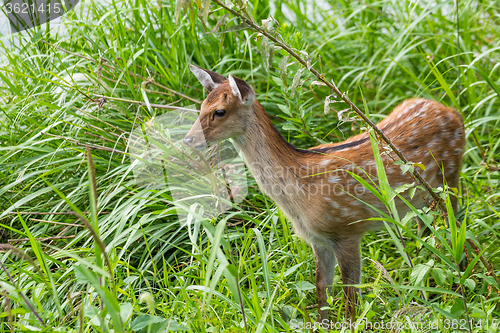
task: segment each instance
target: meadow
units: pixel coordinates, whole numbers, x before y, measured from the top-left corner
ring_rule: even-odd
[[[173,189],[166,186],[143,186],[135,174],[139,161],[131,152],[131,133],[144,133],[155,120],[177,110],[199,109],[207,93],[188,69],[190,63],[228,76],[229,72],[251,83],[261,104],[284,137],[300,149],[343,140],[369,127],[308,69],[314,69],[331,82],[376,124],[397,105],[411,97],[429,98],[459,111],[464,120],[467,141],[458,189],[433,189],[448,204],[450,193],[459,197],[459,210],[454,215],[437,207],[398,217],[392,203],[396,194],[384,193],[388,209],[387,228],[363,236],[361,296],[357,327],[341,326],[346,322],[340,275],[337,269],[330,301],[332,330],[340,332],[496,332],[499,326],[500,222],[500,2],[480,0],[432,1],[359,0],[353,1],[225,1],[238,15],[209,0],[112,0],[108,2],[85,0],[59,24],[1,38],[0,51],[0,332],[250,332],[327,331],[315,324],[316,306],[314,258],[310,246],[296,235],[278,207],[259,190],[253,177],[245,178],[246,193],[239,202],[229,202],[224,214],[195,214],[187,207],[182,222]],[[306,61],[305,67],[285,49],[248,25],[248,19]],[[415,216],[433,226],[430,234],[422,238],[418,235]],[[184,172],[183,164],[172,165],[175,172]],[[335,100],[324,113],[326,98]],[[409,163],[400,166],[409,170],[419,167]],[[410,184],[399,192],[417,188]],[[340,117],[338,111],[349,110]]]

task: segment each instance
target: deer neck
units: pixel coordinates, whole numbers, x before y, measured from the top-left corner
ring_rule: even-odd
[[[257,101],[253,106],[252,119],[249,119],[245,133],[236,138],[235,142],[242,152],[247,165],[263,192],[275,200],[282,196],[297,192],[296,190],[302,188],[303,182],[302,172],[307,163],[304,157],[304,152],[297,149],[285,140],[272,123],[262,107]]]

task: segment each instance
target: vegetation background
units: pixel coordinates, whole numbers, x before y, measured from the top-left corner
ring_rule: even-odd
[[[151,104],[180,106],[197,105],[207,94],[188,69],[189,64],[244,78],[254,87],[258,98],[284,137],[303,149],[321,142],[338,142],[365,129],[361,121],[339,122],[335,112],[346,108],[337,102],[327,116],[323,111],[327,88],[310,85],[316,78],[266,39],[241,25],[241,21],[211,1],[115,0],[106,3],[85,0],[56,27],[3,37],[0,70],[0,290],[0,332],[149,332],[182,331],[203,332],[288,331],[312,325],[315,317],[314,260],[310,247],[297,237],[273,202],[261,194],[251,178],[247,200],[222,217],[199,221],[198,229],[179,224],[168,190],[148,190],[136,185],[127,151],[127,137],[134,127],[168,111]],[[365,104],[372,120],[379,121],[404,99],[416,96],[432,99],[459,110],[465,121],[467,140],[459,192],[460,210],[456,217],[468,231],[456,234],[454,217],[450,233],[439,211],[418,212],[436,227],[430,236],[421,240],[408,216],[399,222],[405,244],[396,242],[387,229],[366,235],[362,244],[363,270],[362,301],[359,318],[374,323],[431,323],[435,326],[399,331],[446,332],[467,331],[495,333],[500,288],[492,273],[500,273],[499,243],[500,79],[500,2],[483,0],[431,1],[306,1],[239,1],[235,9],[247,4],[243,13],[282,38],[360,107]],[[332,299],[332,322],[344,322],[342,290],[337,273]],[[482,262],[465,238],[475,241],[488,266]],[[411,257],[411,266],[402,254],[402,249]],[[359,331],[371,330],[361,325]]]

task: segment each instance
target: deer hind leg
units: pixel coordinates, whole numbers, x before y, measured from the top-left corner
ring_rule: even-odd
[[[360,284],[361,264],[361,259],[360,246],[361,236],[355,234],[355,236],[336,242],[334,249],[342,277],[342,283],[345,285]],[[346,307],[346,319],[349,318],[353,321],[355,320],[356,312],[356,306],[358,303],[358,290],[352,286],[344,286],[343,288]]]
[[[318,305],[318,322],[328,318],[329,310],[321,310],[321,308],[328,305],[327,300],[327,290],[329,294],[331,294],[336,260],[333,248],[329,246],[312,244],[312,248],[315,256],[316,278],[316,289]]]

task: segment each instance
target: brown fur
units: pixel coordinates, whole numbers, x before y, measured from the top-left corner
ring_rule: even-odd
[[[256,101],[250,106],[243,105],[232,92],[229,83],[225,81],[212,91],[202,105],[199,119],[202,131],[192,129],[186,137],[196,137],[195,143],[200,140],[217,141],[232,137],[241,150],[248,166],[263,192],[273,199],[283,212],[291,221],[296,232],[313,246],[315,257],[317,294],[320,319],[328,318],[328,312],[320,309],[326,305],[326,290],[331,288],[336,258],[345,284],[360,284],[360,243],[363,232],[380,228],[381,222],[366,219],[379,217],[378,213],[359,199],[386,213],[386,207],[371,193],[349,175],[346,170],[356,173],[365,179],[373,178],[374,185],[378,185],[377,175],[372,148],[367,132],[357,135],[341,143],[321,145],[310,150],[300,150],[287,143],[271,122],[261,105]],[[395,108],[393,112],[378,125],[408,160],[422,163],[427,168],[421,175],[434,187],[443,186],[443,176],[450,187],[457,187],[465,138],[461,116],[456,112],[436,102],[423,99],[410,99]],[[390,185],[394,188],[400,185],[414,181],[410,176],[401,172],[400,166],[394,165],[389,154],[383,154],[383,160]],[[354,287],[344,287],[348,309],[353,314],[353,305],[358,297]],[[427,205],[428,196],[404,197],[415,207],[421,208]],[[254,93],[250,85],[240,89],[242,79],[236,82],[243,98]],[[410,208],[400,200],[395,199],[399,214],[403,216]],[[226,109],[227,115],[219,120],[211,116],[217,109]]]

